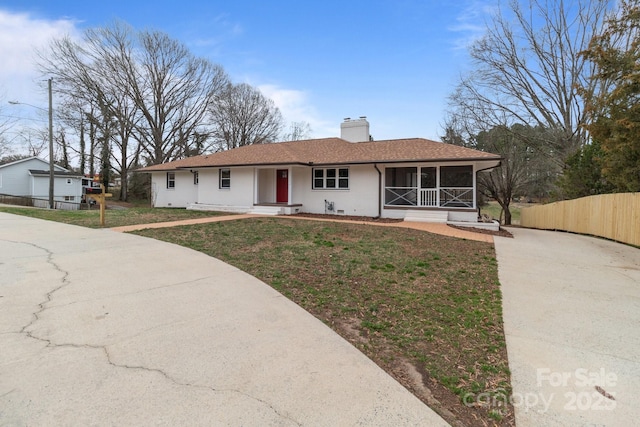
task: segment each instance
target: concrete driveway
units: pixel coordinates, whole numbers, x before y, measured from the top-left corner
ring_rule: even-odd
[[[495,237],[495,244],[503,295],[504,326],[513,388],[513,397],[517,426],[636,426],[640,415],[640,260],[640,249],[601,239],[565,233],[513,228],[514,239]]]
[[[103,425],[134,426],[154,425],[335,426],[339,425],[440,426],[447,423],[332,330],[268,286],[242,271],[198,252],[170,244],[107,230],[94,230],[0,213],[0,425]]]

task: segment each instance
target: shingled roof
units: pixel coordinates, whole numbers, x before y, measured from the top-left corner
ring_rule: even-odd
[[[443,161],[455,161],[500,160],[501,156],[493,154],[435,141],[419,138],[375,141],[353,143],[340,138],[324,138],[311,140],[251,145],[211,154],[196,156],[139,169],[138,172],[168,171],[182,169],[216,167],[286,165],[333,165],[412,162]]]

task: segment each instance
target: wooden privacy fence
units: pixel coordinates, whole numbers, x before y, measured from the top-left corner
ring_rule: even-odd
[[[603,237],[637,246],[640,246],[640,193],[618,193],[585,197],[577,199],[524,208],[521,211],[520,225],[524,227],[567,231]]]

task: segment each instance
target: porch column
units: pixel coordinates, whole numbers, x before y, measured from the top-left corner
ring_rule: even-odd
[[[440,185],[440,166],[436,166],[436,190],[437,188],[436,197],[436,203],[437,207],[441,207],[440,198],[440,192],[441,194]]]
[[[477,209],[478,204],[477,203],[477,177],[476,164],[474,164],[473,167],[473,171],[472,175],[473,179],[472,185],[473,183],[473,209]]]
[[[253,203],[254,205],[258,204],[259,200],[258,201],[259,185],[259,169],[257,168],[253,168],[254,177],[253,194]]]
[[[293,168],[292,166],[289,166],[287,170],[288,170],[288,195],[287,200],[289,205],[293,204],[292,197],[292,192],[293,194],[292,188],[293,180],[293,176],[292,172]]]

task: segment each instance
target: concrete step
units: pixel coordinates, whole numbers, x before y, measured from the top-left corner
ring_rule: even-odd
[[[280,215],[284,213],[282,207],[276,206],[254,206],[252,210],[250,212],[251,214],[268,215]]]
[[[427,222],[446,223],[448,219],[448,212],[445,210],[408,210],[405,216],[404,221],[413,222]]]

